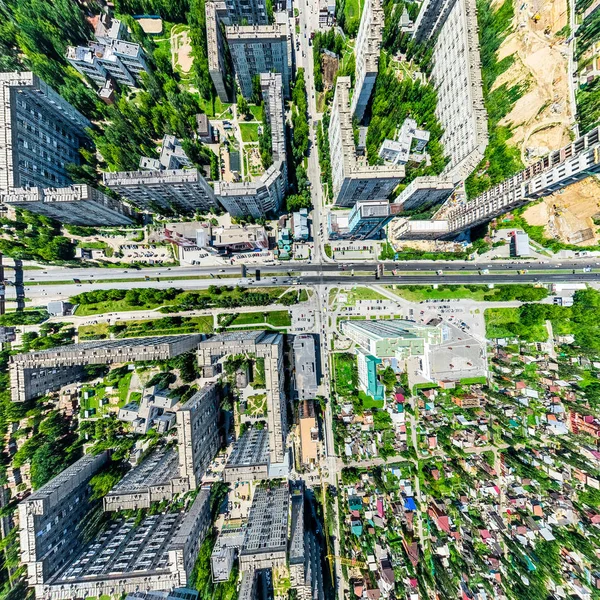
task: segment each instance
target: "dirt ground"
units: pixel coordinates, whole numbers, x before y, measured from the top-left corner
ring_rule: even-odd
[[[189,73],[193,63],[192,49],[188,29],[176,33],[172,33],[171,40],[172,56],[174,68],[179,67],[183,73]]]
[[[513,132],[512,143],[521,149],[522,160],[526,164],[533,162],[539,157],[568,143],[570,139],[569,133],[573,118],[569,101],[569,91],[567,75],[567,45],[564,38],[554,35],[567,24],[568,16],[567,0],[515,0],[514,32],[505,39],[498,52],[499,59],[513,54],[515,59],[512,66],[495,81],[494,89],[506,82],[508,86],[523,83],[528,85],[527,91],[515,104],[512,110],[499,124],[512,126]],[[531,18],[537,13],[540,17],[537,23]]]
[[[600,180],[592,176],[584,180],[566,187],[561,191],[545,198],[541,203],[531,206],[524,212],[523,216],[530,225],[540,225],[545,227],[545,233],[547,237],[556,238],[565,243],[575,244],[583,247],[587,246],[596,245],[600,242],[599,227],[594,224],[593,217],[600,218]]]

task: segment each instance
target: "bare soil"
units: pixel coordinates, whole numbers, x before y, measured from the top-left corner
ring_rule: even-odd
[[[515,0],[514,31],[505,39],[498,52],[498,59],[514,54],[514,64],[495,81],[494,89],[505,83],[509,86],[520,84],[527,86],[527,90],[500,124],[511,126],[513,133],[511,143],[520,148],[523,162],[528,164],[550,151],[565,145],[570,141],[570,128],[574,120],[569,101],[569,91],[567,75],[567,46],[565,39],[555,35],[567,24],[568,16],[567,0],[531,0],[524,2]],[[533,16],[539,14],[539,20],[535,22]]]
[[[530,207],[524,212],[523,216],[530,225],[544,226],[545,235],[550,238],[555,238],[565,243],[580,245],[582,247],[600,244],[600,227],[594,224],[593,217],[600,218],[600,180],[593,175],[586,179],[573,184],[554,194],[543,199],[543,201]]]

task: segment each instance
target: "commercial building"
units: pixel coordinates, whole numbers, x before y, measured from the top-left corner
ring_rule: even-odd
[[[531,250],[529,240],[529,236],[524,231],[518,230],[511,233],[511,251],[515,257],[531,257]]]
[[[445,201],[451,196],[457,186],[451,179],[437,176],[422,176],[414,179],[398,196],[393,203],[403,211],[408,211],[416,209],[424,209],[441,203]]]
[[[308,214],[308,210],[306,208],[302,208],[297,212],[292,213],[293,229],[293,236],[295,241],[304,241],[308,240],[309,236]]]
[[[384,23],[384,12],[382,6],[382,0],[365,0],[355,46],[356,66],[356,74],[354,92],[352,99],[351,111],[354,117],[361,122],[367,106],[377,77]]]
[[[457,0],[425,0],[422,4],[416,21],[414,25],[414,38],[417,42],[422,43],[429,41],[435,38],[444,23],[450,11],[455,4]]]
[[[144,52],[139,44],[127,41],[127,29],[120,20],[112,18],[109,13],[104,13],[94,19],[96,42],[92,42],[87,46],[68,46],[66,56],[69,63],[82,74],[90,78],[100,87],[104,86],[106,80],[110,78],[122,85],[135,88],[139,81],[140,73],[149,71]]]
[[[219,201],[230,215],[236,218],[251,216],[255,218],[263,218],[269,214],[277,212],[285,197],[288,183],[286,153],[285,130],[285,119],[282,76],[278,73],[260,73],[260,82],[266,115],[271,131],[273,164],[268,168],[258,181],[237,183],[223,182],[215,182],[215,193]]]
[[[375,200],[371,201],[358,201],[350,211],[331,211],[328,215],[328,236],[330,240],[346,239],[359,240],[376,239],[382,236],[385,226],[396,217],[400,208],[397,204],[392,204],[387,200]]]
[[[141,338],[93,341],[20,354],[12,356],[9,366],[11,385],[11,396],[13,401],[25,401],[57,390],[64,385],[82,380],[85,365],[98,364],[121,364],[130,362],[156,360],[166,360],[194,349],[202,339],[202,335],[190,335],[160,336]]]
[[[103,173],[103,183],[109,188],[120,194],[140,209],[163,214],[206,212],[219,208],[219,204],[211,187],[200,172],[195,169],[159,170]]]
[[[255,491],[251,507],[249,512],[245,537],[239,556],[240,568],[243,572],[286,565],[287,561],[288,532],[289,522],[289,492],[287,484],[282,484],[271,488],[260,486]]]
[[[484,106],[482,86],[478,28],[475,0],[455,0],[453,5],[436,39],[432,61],[432,77],[438,96],[436,112],[444,131],[441,140],[446,154],[450,159],[443,173],[459,179],[464,179],[472,172],[482,159],[488,142],[487,113]]]
[[[211,338],[200,343],[198,347],[198,365],[203,368],[206,376],[212,376],[217,372],[216,364],[226,356],[244,354],[264,362],[265,384],[265,391],[267,399],[267,427],[269,439],[269,457],[271,465],[283,463],[286,456],[286,449],[285,442],[287,435],[286,400],[284,386],[283,340],[282,334],[263,331],[235,331],[216,335]]]
[[[15,208],[23,209],[55,219],[62,223],[86,226],[108,226],[129,225],[134,223],[135,213],[130,207],[115,199],[86,184],[73,184],[67,187],[57,188],[42,188],[38,187],[22,188],[16,188],[4,193],[0,193],[0,203]]]
[[[316,465],[318,458],[319,430],[316,418],[315,408],[313,400],[300,400],[298,407],[298,414],[300,434],[300,456],[302,464],[306,466],[311,465]]]
[[[307,334],[305,335],[295,335],[293,342],[294,366],[294,376],[297,393],[300,400],[313,399],[316,397],[318,389],[318,381],[315,338],[311,335]]]
[[[80,164],[79,148],[88,140],[86,129],[92,126],[90,122],[44,82],[31,72],[16,73],[0,73],[0,194],[5,194],[15,188],[37,187],[44,188],[67,186],[72,183],[66,168],[68,164]]]
[[[385,396],[385,391],[383,386],[379,381],[377,374],[377,367],[382,363],[381,359],[371,355],[361,348],[357,348],[356,352],[357,356],[358,374],[359,388],[375,400],[384,400]]]
[[[251,481],[269,479],[269,438],[267,429],[251,426],[243,433],[235,443],[224,469],[223,474],[224,481],[232,483],[244,481]]]
[[[421,355],[425,354],[425,345],[441,344],[443,335],[441,326],[422,325],[415,322],[401,319],[392,319],[388,320],[364,321],[342,321],[341,326],[344,334],[371,355],[380,358],[406,358],[410,356]]]
[[[240,252],[258,250],[268,250],[269,246],[269,242],[267,233],[264,227],[257,225],[256,226],[249,225],[243,226],[220,227],[212,229],[212,247],[222,252]]]
[[[282,21],[269,25],[234,25],[226,27],[226,37],[235,72],[242,95],[248,99],[252,96],[252,80],[257,75],[269,73],[277,73],[281,75],[282,87],[284,97],[288,98],[290,94],[291,68],[291,43],[287,23],[287,16]]]
[[[217,426],[219,405],[219,387],[213,383],[205,386],[187,401],[177,412],[177,427],[179,450],[179,472],[181,479],[188,479],[191,490],[197,488],[206,469],[218,451],[219,445],[219,435]]]
[[[229,18],[232,23],[243,25],[268,25],[268,18],[265,0],[225,0]]]
[[[387,139],[383,141],[379,151],[379,156],[386,161],[394,165],[401,164],[403,165],[409,162],[421,162],[427,158],[424,150],[430,137],[430,132],[425,130],[419,129],[415,120],[411,118],[406,118],[398,131],[394,140]]]
[[[229,68],[225,37],[221,27],[222,22],[228,21],[228,12],[224,2],[206,2],[205,8],[208,63],[209,73],[220,101],[226,103],[231,101],[230,90],[232,82],[228,82],[228,76]]]
[[[348,207],[353,207],[357,201],[366,200],[385,200],[404,177],[405,173],[404,166],[368,166],[364,160],[359,163],[356,154],[349,96],[351,85],[350,77],[338,77],[333,101],[328,135],[331,152],[331,163],[334,201],[337,206]]]

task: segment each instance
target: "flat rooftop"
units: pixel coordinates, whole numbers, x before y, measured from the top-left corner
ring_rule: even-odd
[[[289,491],[286,484],[272,488],[260,487],[256,489],[248,517],[247,530],[241,555],[248,555],[281,551],[286,551],[287,547],[289,500]]]
[[[267,464],[269,455],[268,431],[266,428],[260,429],[255,427],[251,427],[237,440],[225,468],[232,468],[244,466]]]
[[[179,472],[178,461],[178,452],[176,448],[172,446],[165,446],[152,451],[148,457],[139,465],[130,470],[125,476],[107,495],[108,496],[132,493],[145,490],[149,487],[168,484],[173,478],[178,476]]]

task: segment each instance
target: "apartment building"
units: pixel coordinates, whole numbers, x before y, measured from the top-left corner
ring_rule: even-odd
[[[268,25],[268,18],[265,0],[225,0],[229,18],[232,23],[243,25]]]
[[[215,182],[215,193],[220,203],[231,216],[238,218],[246,216],[261,218],[278,211],[285,197],[288,183],[286,154],[283,79],[281,73],[260,73],[260,81],[266,115],[271,131],[273,165],[268,168],[258,181],[233,183],[229,182]]]
[[[42,188],[38,187],[24,188],[15,188],[5,193],[0,193],[0,203],[15,208],[20,208],[55,219],[62,223],[86,226],[110,226],[129,225],[135,223],[135,213],[130,207],[115,199],[86,184],[74,184],[67,187],[57,188]]]
[[[200,484],[201,479],[206,469],[218,451],[219,445],[218,422],[219,398],[219,388],[215,382],[204,387],[191,397],[177,412],[177,427],[179,450],[179,478],[188,480],[190,489],[196,489]]]
[[[202,334],[162,336],[112,340],[102,340],[85,342],[38,351],[34,351],[11,356],[9,367],[12,400],[20,402],[35,398],[58,389],[64,385],[80,381],[83,375],[83,366],[94,364],[122,364],[130,362],[153,360],[166,360],[187,352],[195,348],[202,339]]]
[[[195,169],[157,170],[103,173],[103,179],[104,185],[118,193],[142,210],[164,214],[193,214],[197,212],[207,212],[220,207],[212,188],[201,173]]]
[[[422,43],[427,42],[434,39],[445,22],[451,10],[455,4],[456,0],[424,0],[414,26],[414,38],[417,42]]]
[[[351,108],[352,114],[361,122],[367,106],[377,77],[384,23],[384,12],[382,6],[382,0],[365,0],[355,46],[356,66],[356,76]]]
[[[214,375],[216,365],[223,357],[234,354],[245,354],[264,361],[265,383],[265,391],[267,402],[267,427],[269,438],[269,456],[270,464],[280,464],[284,462],[286,453],[285,442],[287,435],[287,421],[283,355],[283,336],[278,333],[272,333],[264,331],[235,331],[216,335],[200,343],[198,347],[198,358],[199,366],[203,368],[206,376]]]
[[[432,77],[438,96],[436,112],[444,131],[441,140],[446,154],[450,159],[443,173],[457,179],[465,179],[481,161],[488,143],[487,116],[483,99],[478,28],[475,0],[455,0],[453,5],[435,41],[432,63]]]
[[[236,75],[242,95],[248,99],[252,96],[252,81],[255,76],[264,73],[281,73],[283,94],[285,98],[290,98],[291,66],[291,42],[287,24],[287,16],[282,21],[269,25],[234,25],[226,27],[226,36]]]
[[[318,378],[316,356],[316,346],[314,337],[311,335],[306,334],[294,336],[293,345],[295,376],[295,385],[299,400],[312,399],[316,397],[318,389]]]
[[[31,72],[0,73],[0,193],[8,193],[14,188],[38,187],[43,188],[54,188],[72,184],[66,168],[69,163],[80,164],[79,148],[88,140],[86,129],[92,125],[87,119],[44,82]]]
[[[348,207],[353,207],[357,201],[370,200],[386,200],[405,175],[405,170],[403,166],[369,166],[363,159],[359,162],[356,155],[352,122],[352,114],[350,104],[350,94],[351,82],[350,77],[338,77],[332,106],[330,123],[328,133],[331,152],[331,164],[333,184],[334,201],[337,206]]]
[[[228,70],[226,42],[221,24],[224,23],[229,23],[227,7],[224,2],[207,2],[205,7],[208,62],[209,72],[219,99],[223,102],[231,102],[231,89],[232,81],[228,81],[227,76]]]
[[[143,50],[139,44],[128,41],[127,28],[117,19],[113,19],[107,12],[93,19],[95,26],[94,30],[96,41],[91,43],[87,46],[68,46],[66,54],[66,58],[71,65],[81,73],[95,82],[99,87],[103,87],[107,78],[111,78],[121,85],[129,87],[136,87],[139,82],[141,73],[149,71]]]

